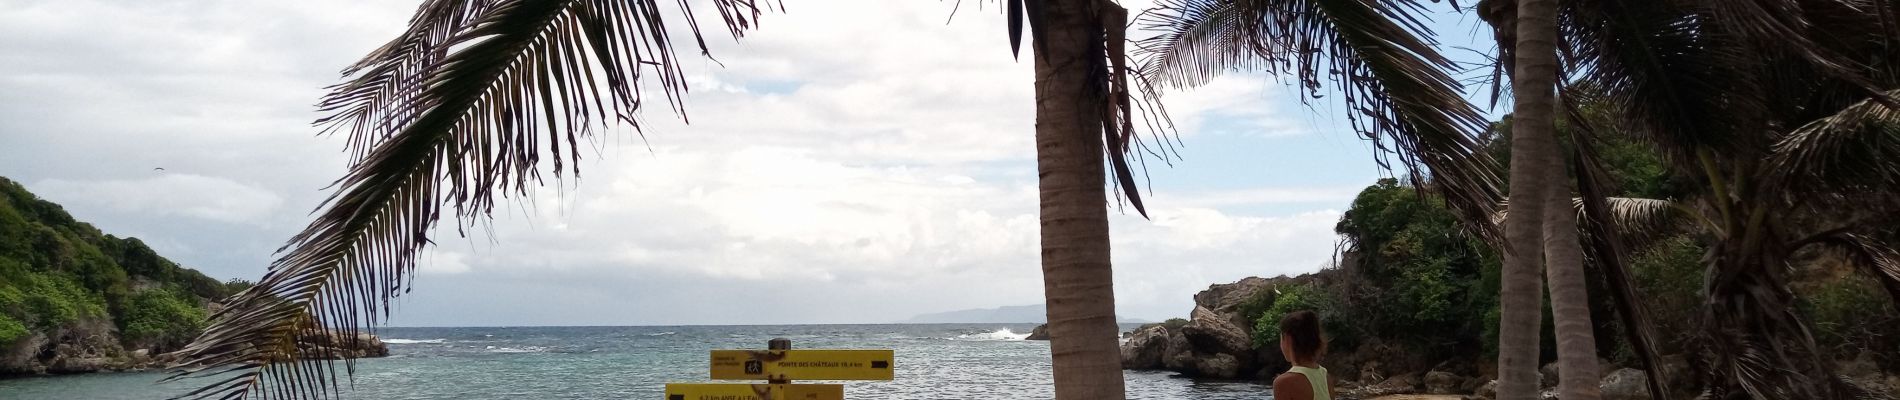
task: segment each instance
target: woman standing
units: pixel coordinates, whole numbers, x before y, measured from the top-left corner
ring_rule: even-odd
[[[1274,400],[1331,400],[1333,391],[1326,370],[1318,364],[1325,349],[1325,343],[1321,336],[1319,316],[1310,311],[1298,311],[1285,315],[1280,324],[1280,349],[1283,356],[1292,366],[1287,372],[1277,376],[1272,385]]]

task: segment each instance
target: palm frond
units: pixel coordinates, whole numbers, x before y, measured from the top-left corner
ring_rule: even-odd
[[[1607,197],[1603,199],[1606,214],[1601,217],[1591,216],[1586,211],[1589,207],[1585,198],[1573,199],[1573,204],[1579,212],[1586,212],[1583,217],[1591,221],[1600,220],[1614,225],[1615,231],[1626,239],[1633,249],[1639,249],[1658,239],[1680,232],[1691,217],[1684,212],[1677,203],[1669,200],[1620,197]]]
[[[1895,247],[1889,242],[1873,235],[1835,230],[1801,242],[1817,244],[1843,252],[1849,255],[1850,260],[1882,285],[1896,304],[1900,304],[1900,247]]]
[[[420,8],[408,31],[345,72],[360,74],[334,88],[323,104],[333,115],[318,122],[350,133],[354,161],[312,223],[279,250],[280,255],[256,286],[234,296],[201,336],[178,352],[183,358],[172,378],[217,377],[185,398],[243,398],[254,395],[282,398],[324,398],[338,392],[334,362],[308,360],[307,337],[333,328],[352,341],[357,331],[372,330],[389,312],[388,302],[411,287],[416,253],[431,243],[428,235],[446,209],[466,225],[489,214],[496,195],[523,195],[540,180],[543,156],[552,161],[557,179],[564,170],[578,174],[579,153],[576,143],[596,126],[622,121],[636,128],[644,92],[657,88],[677,114],[687,88],[662,7],[656,1],[437,0]],[[760,11],[751,1],[713,0],[711,4],[735,38],[754,25]],[[702,53],[706,51],[690,3],[682,2],[673,11],[686,20]],[[353,364],[346,360],[344,373],[353,373]]]
[[[1449,74],[1458,67],[1436,50],[1423,21],[1421,2],[1368,0],[1264,0],[1260,1],[1166,0],[1139,16],[1138,25],[1164,33],[1138,42],[1143,76],[1167,86],[1189,87],[1205,83],[1219,74],[1238,69],[1293,76],[1311,98],[1325,96],[1329,82],[1343,98],[1352,127],[1379,149],[1377,161],[1385,169],[1403,168],[1417,182],[1431,181],[1481,238],[1496,239],[1496,227],[1489,220],[1501,198],[1497,163],[1482,151],[1476,139],[1485,123],[1477,108],[1462,98],[1457,80]]]
[[[1900,152],[1900,110],[1869,98],[1842,109],[1830,116],[1818,119],[1795,129],[1774,145],[1764,170],[1771,174],[1768,181],[1776,186],[1808,193],[1844,193],[1867,194],[1890,191],[1900,183]],[[1900,94],[1899,90],[1888,95]]]
[[[1163,85],[1171,87],[1198,87],[1227,71],[1242,71],[1259,69],[1269,62],[1285,62],[1283,54],[1243,32],[1241,8],[1236,1],[1193,2],[1177,1],[1172,3],[1164,2],[1160,11],[1144,12],[1137,23],[1150,30],[1167,30],[1164,34],[1137,41],[1138,49],[1147,56],[1140,64],[1140,74]]]
[[[1670,393],[1663,360],[1657,345],[1655,328],[1646,306],[1639,299],[1638,287],[1628,261],[1629,254],[1625,236],[1609,216],[1613,214],[1607,200],[1610,183],[1601,159],[1594,145],[1596,133],[1587,117],[1582,114],[1577,95],[1566,91],[1563,95],[1568,115],[1577,127],[1573,131],[1573,145],[1581,213],[1579,229],[1584,231],[1586,260],[1596,265],[1611,288],[1610,293],[1625,333],[1626,341],[1636,353],[1649,378],[1647,384],[1652,398],[1666,398]]]
[[[1641,137],[1653,143],[1678,165],[1694,166],[1694,149],[1731,153],[1753,148],[1748,142],[1757,136],[1735,134],[1759,123],[1767,107],[1761,80],[1753,78],[1751,67],[1760,63],[1758,57],[1729,42],[1716,40],[1707,35],[1709,23],[1696,5],[1678,1],[1627,0],[1580,0],[1562,2],[1559,22],[1568,50],[1569,69],[1591,84],[1614,105]],[[1708,118],[1719,114],[1725,118]]]
[[[1757,52],[1773,57],[1784,54],[1808,64],[1808,70],[1851,83],[1865,94],[1879,95],[1880,90],[1860,72],[1859,61],[1822,44],[1822,39],[1843,30],[1836,26],[1819,26],[1810,18],[1810,13],[1832,8],[1853,8],[1839,1],[1772,0],[1700,0],[1700,14],[1711,23],[1703,24],[1714,31],[1706,34],[1723,36],[1729,40],[1755,48]],[[1853,12],[1845,14],[1871,16],[1876,14],[1862,12]],[[1858,31],[1863,29],[1845,29],[1849,31]]]

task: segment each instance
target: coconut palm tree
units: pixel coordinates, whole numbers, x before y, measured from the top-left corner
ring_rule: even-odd
[[[1575,76],[1610,105],[1616,125],[1662,150],[1675,170],[1700,181],[1702,193],[1672,202],[1584,198],[1582,204],[1605,215],[1591,219],[1645,220],[1665,216],[1689,216],[1715,242],[1705,257],[1707,273],[1703,371],[1713,398],[1840,398],[1852,392],[1832,378],[1830,359],[1818,350],[1794,304],[1787,277],[1790,258],[1809,246],[1835,246],[1855,253],[1866,271],[1885,278],[1889,289],[1897,287],[1891,246],[1876,230],[1896,207],[1892,183],[1900,182],[1899,169],[1883,158],[1892,148],[1892,88],[1900,84],[1892,63],[1900,54],[1888,46],[1899,38],[1890,1],[1662,1],[1580,0],[1563,2],[1558,11],[1566,76]]]
[[[607,124],[640,127],[636,114],[656,99],[683,119],[685,79],[677,49],[694,47],[707,54],[698,18],[714,13],[735,40],[752,28],[771,1],[715,0],[664,6],[652,0],[425,0],[406,31],[343,71],[346,79],[321,100],[319,108],[331,114],[317,123],[348,138],[350,168],[310,225],[288,242],[257,285],[230,298],[202,335],[179,352],[182,367],[171,379],[210,377],[209,383],[181,398],[323,397],[336,393],[339,374],[332,362],[304,360],[328,352],[311,344],[327,329],[338,329],[349,342],[387,317],[389,300],[409,290],[417,253],[431,243],[429,234],[446,210],[463,228],[487,218],[498,196],[524,196],[550,172],[556,180],[578,172],[579,142]],[[1120,399],[1122,394],[1109,264],[1104,153],[1135,210],[1143,211],[1125,156],[1136,149],[1131,94],[1122,48],[1126,11],[1106,0],[1008,1],[1012,47],[1019,47],[1025,20],[1035,41],[1038,167],[1040,173],[1043,257],[1058,399]],[[691,42],[676,42],[678,33],[691,35]],[[343,374],[353,373],[353,364],[345,360]]]
[[[1186,0],[1163,3],[1148,25],[1168,34],[1142,42],[1148,55],[1143,74],[1173,86],[1195,86],[1220,73],[1235,69],[1294,74],[1312,92],[1328,79],[1341,83],[1349,108],[1365,114],[1352,116],[1357,130],[1376,142],[1391,137],[1407,162],[1411,174],[1429,172],[1467,223],[1483,231],[1492,231],[1491,206],[1499,200],[1487,158],[1471,151],[1470,139],[1478,130],[1479,113],[1460,96],[1459,87],[1448,73],[1456,67],[1433,48],[1428,32],[1419,24],[1422,1],[1317,0],[1254,1]],[[1566,358],[1596,362],[1573,218],[1567,207],[1554,207],[1565,212],[1545,213],[1546,204],[1570,198],[1550,181],[1563,171],[1552,132],[1556,71],[1554,15],[1542,25],[1524,24],[1517,28],[1546,34],[1529,36],[1546,51],[1519,52],[1516,95],[1519,119],[1511,156],[1517,160],[1544,160],[1512,163],[1509,174],[1512,193],[1527,193],[1532,200],[1513,203],[1514,217],[1504,221],[1503,243],[1486,234],[1492,243],[1506,245],[1500,337],[1500,394],[1504,399],[1535,394],[1542,287],[1538,267],[1549,244],[1570,263],[1552,265],[1563,295],[1567,349],[1584,355]],[[1593,376],[1578,374],[1567,394],[1586,399],[1596,386]],[[1528,9],[1537,12],[1555,9],[1554,1],[1545,0]],[[1565,366],[1567,370],[1586,370],[1594,376],[1595,366]],[[1558,231],[1547,244],[1545,230]],[[1575,383],[1589,380],[1588,389]]]

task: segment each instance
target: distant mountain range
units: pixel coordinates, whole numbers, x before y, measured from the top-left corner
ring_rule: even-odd
[[[922,314],[915,316],[899,323],[1046,323],[1046,308],[1044,304],[1034,304],[1032,305],[1008,306],[984,309],[971,309]],[[1150,322],[1136,319],[1124,318],[1117,316],[1118,322],[1127,323],[1139,323]]]

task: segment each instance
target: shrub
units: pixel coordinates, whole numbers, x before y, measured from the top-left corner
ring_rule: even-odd
[[[1899,313],[1880,285],[1857,271],[1847,271],[1839,276],[1827,278],[1803,295],[1800,308],[1809,318],[1817,343],[1841,358],[1851,358],[1856,354],[1864,352],[1875,355],[1878,362],[1891,366],[1900,361],[1896,356],[1900,351],[1900,318]]]
[[[1268,348],[1277,348],[1279,339],[1279,322],[1287,314],[1298,311],[1306,310],[1315,312],[1320,316],[1324,332],[1332,349],[1349,349],[1356,343],[1357,331],[1349,322],[1348,316],[1343,314],[1338,299],[1326,290],[1305,285],[1291,285],[1276,288],[1277,294],[1270,291],[1263,291],[1271,300],[1270,306],[1254,320],[1253,339],[1255,347]]]
[[[1702,291],[1704,268],[1700,260],[1706,248],[1692,238],[1680,236],[1660,241],[1634,256],[1631,264],[1633,276],[1653,324],[1658,333],[1673,332],[1695,332],[1700,330],[1699,324],[1703,301]],[[1691,335],[1677,334],[1659,335],[1663,343],[1659,343],[1664,353],[1678,353],[1683,351]]]
[[[206,312],[199,307],[192,296],[174,289],[142,291],[129,297],[120,316],[123,339],[130,343],[165,346],[191,339],[204,327]]]
[[[0,313],[0,346],[4,346],[11,345],[14,341],[26,336],[29,332],[23,323],[10,317],[4,313]]]

